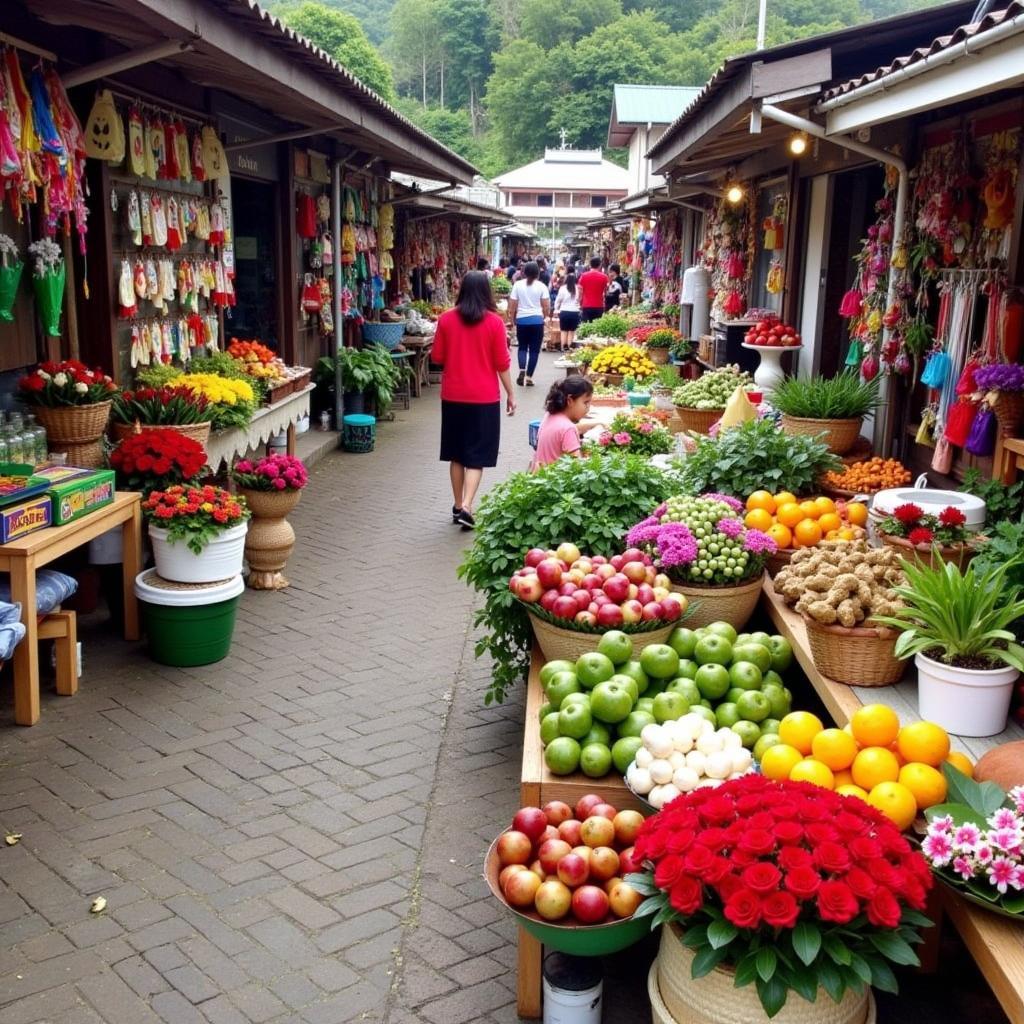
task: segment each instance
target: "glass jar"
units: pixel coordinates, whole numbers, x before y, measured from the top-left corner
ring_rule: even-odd
[[[33,438],[33,461],[35,465],[39,465],[47,461],[48,449],[48,441],[45,428],[38,422],[33,414],[27,414],[25,430]]]
[[[26,456],[23,434],[15,430],[13,426],[8,426],[5,432],[5,435],[8,448],[8,458],[11,463],[20,464],[25,464],[29,461]]]

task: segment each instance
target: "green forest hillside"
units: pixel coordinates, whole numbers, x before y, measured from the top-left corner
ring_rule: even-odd
[[[537,0],[282,0],[270,7],[292,27],[316,42],[423,128],[491,175],[538,158],[565,128],[570,145],[581,148],[604,145],[614,83],[702,85],[726,57],[755,48],[758,0],[593,0],[577,4]],[[931,5],[930,0],[768,0],[767,43],[773,45]]]

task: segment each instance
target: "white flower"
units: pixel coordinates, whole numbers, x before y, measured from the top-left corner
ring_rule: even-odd
[[[52,379],[50,374],[40,369],[37,372],[40,377],[45,381],[49,381]]]
[[[62,372],[58,372],[53,378],[53,383],[58,387],[63,387],[68,383],[68,378],[66,374]]]
[[[75,384],[75,391],[80,394],[85,394],[88,390],[88,385],[83,382],[79,382]]]

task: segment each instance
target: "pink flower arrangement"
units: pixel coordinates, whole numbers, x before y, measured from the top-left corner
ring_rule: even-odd
[[[300,490],[308,484],[308,473],[302,461],[292,456],[284,455],[269,455],[257,461],[245,459],[236,462],[231,476],[239,486],[254,490],[268,491]]]

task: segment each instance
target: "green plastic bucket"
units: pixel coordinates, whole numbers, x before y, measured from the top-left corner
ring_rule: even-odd
[[[242,575],[212,584],[184,584],[165,581],[151,569],[140,574],[135,580],[135,594],[139,601],[143,627],[147,635],[150,656],[156,663],[176,667],[191,667],[211,664],[224,659],[230,650],[239,598],[244,588]]]

